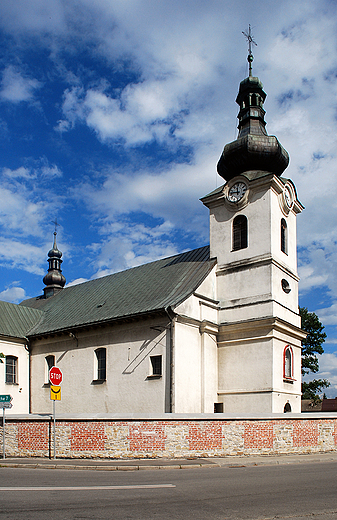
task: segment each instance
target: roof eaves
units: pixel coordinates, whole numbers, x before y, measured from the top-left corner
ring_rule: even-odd
[[[163,314],[167,314],[167,308],[165,307],[143,312],[130,315],[126,315],[89,322],[78,324],[71,325],[55,329],[51,329],[39,332],[35,332],[33,331],[28,335],[29,339],[36,339],[40,337],[51,336],[51,335],[67,333],[76,330],[84,330],[92,327],[99,326],[97,327],[104,326],[118,322],[132,321],[137,319],[141,319],[147,316],[150,317],[154,315]]]

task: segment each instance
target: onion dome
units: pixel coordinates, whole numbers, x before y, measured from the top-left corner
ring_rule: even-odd
[[[57,234],[55,230],[54,235],[54,241],[52,249],[48,253],[48,261],[49,265],[48,272],[43,278],[43,282],[46,286],[44,289],[44,294],[45,298],[47,298],[62,290],[66,282],[66,280],[62,273],[61,267],[62,259],[61,261],[62,253],[58,248],[56,242],[56,236]]]
[[[249,69],[249,77],[241,81],[236,101],[240,108],[238,116],[239,122],[238,128],[239,132],[236,140],[226,145],[217,166],[218,173],[227,181],[238,175],[247,171],[254,170],[266,171],[280,176],[289,164],[289,156],[276,137],[268,135],[265,127],[266,123],[264,119],[265,113],[263,106],[266,96],[261,82],[258,77],[252,77],[252,66],[253,56],[251,52],[251,43],[255,43],[252,39],[249,27],[249,34],[246,35],[250,44],[248,57]]]

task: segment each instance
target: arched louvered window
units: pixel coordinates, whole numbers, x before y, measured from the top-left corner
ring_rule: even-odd
[[[282,218],[281,221],[281,251],[285,253],[286,254],[288,254],[288,245],[287,228],[287,224],[285,220],[285,219]]]
[[[248,226],[247,219],[244,215],[240,215],[235,217],[233,221],[233,245],[232,249],[235,251],[248,247]]]

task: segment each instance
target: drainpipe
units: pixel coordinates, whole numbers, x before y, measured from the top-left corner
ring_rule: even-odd
[[[170,321],[170,336],[169,359],[169,364],[168,362],[169,368],[169,413],[173,413],[175,408],[174,397],[174,339],[175,327],[176,315],[170,306],[165,309]]]
[[[25,338],[26,344],[24,345],[25,349],[28,353],[28,386],[29,408],[28,413],[31,414],[31,400],[32,402],[31,393],[31,348],[30,341],[26,336]]]

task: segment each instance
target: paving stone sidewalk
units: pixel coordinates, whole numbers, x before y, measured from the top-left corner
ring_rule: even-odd
[[[266,465],[275,465],[292,464],[322,462],[337,462],[337,452],[327,452],[321,453],[292,455],[262,456],[255,455],[239,457],[235,456],[219,458],[163,459],[162,458],[152,459],[134,459],[130,460],[102,459],[70,459],[22,458],[12,458],[0,459],[0,467],[43,469],[95,470],[112,471],[120,471],[166,469],[189,469],[227,467],[231,468]]]

